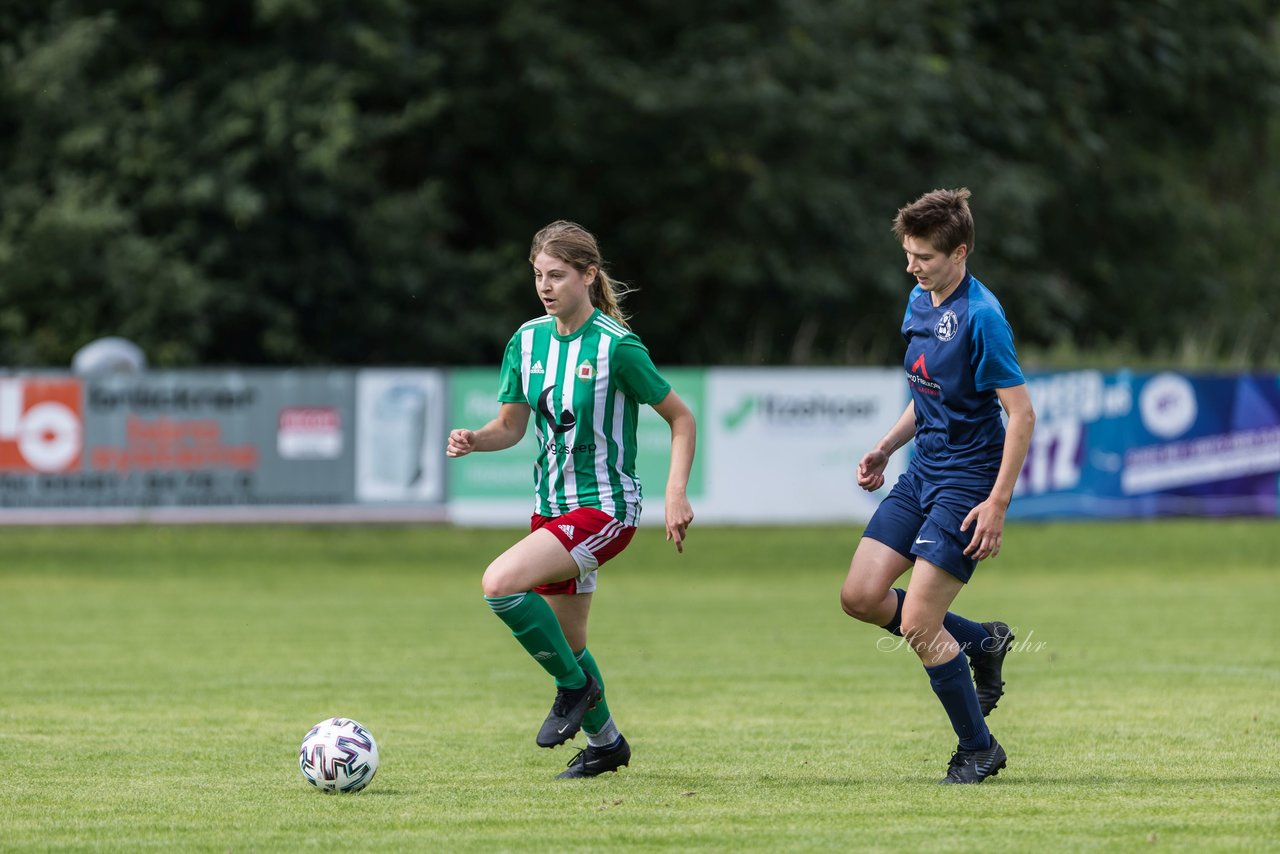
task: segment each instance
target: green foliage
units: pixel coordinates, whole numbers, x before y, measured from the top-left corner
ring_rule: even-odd
[[[419,527],[6,529],[0,589],[5,614],[0,667],[5,773],[0,779],[0,823],[5,851],[956,851],[1257,851],[1275,847],[1280,726],[1275,700],[1280,651],[1275,642],[1277,525],[1272,520],[1010,525],[1000,557],[982,567],[957,603],[959,613],[1014,624],[1020,643],[1004,665],[1009,688],[989,723],[1009,752],[1009,768],[978,788],[955,792],[937,786],[955,739],[916,657],[880,630],[848,619],[836,599],[857,531],[840,528],[696,528],[678,558],[659,528],[642,528],[625,554],[605,567],[593,605],[591,646],[607,680],[611,709],[635,749],[631,768],[590,782],[552,779],[574,753],[537,749],[533,737],[552,697],[552,683],[484,605],[478,583],[484,569],[520,532]],[[368,724],[380,744],[381,767],[370,788],[355,796],[325,796],[306,785],[297,768],[297,748],[308,726],[337,713]]]
[[[178,2],[62,0],[0,8],[0,364],[65,365],[76,348],[105,333],[137,340],[156,364],[469,364],[493,362],[514,325],[538,312],[524,258],[532,231],[556,217],[576,218],[598,233],[616,274],[641,288],[631,299],[636,328],[665,363],[893,363],[901,353],[896,329],[909,283],[887,227],[897,207],[934,186],[971,186],[980,235],[972,269],[998,292],[1028,348],[1172,353],[1193,340],[1204,360],[1280,361],[1268,319],[1280,315],[1280,295],[1271,281],[1280,253],[1280,67],[1275,4],[1262,0],[1006,4],[996,1],[908,0],[895,4],[787,0],[569,5],[538,0],[370,0],[182,0]]]

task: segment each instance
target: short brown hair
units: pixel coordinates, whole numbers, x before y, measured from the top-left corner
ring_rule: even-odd
[[[900,243],[907,237],[927,240],[935,249],[950,255],[959,245],[965,245],[970,253],[974,245],[974,223],[968,203],[971,193],[969,189],[964,187],[956,189],[939,189],[928,192],[909,204],[899,209],[893,221],[892,231]]]

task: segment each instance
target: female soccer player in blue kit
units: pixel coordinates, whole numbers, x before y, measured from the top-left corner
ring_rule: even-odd
[[[856,550],[840,595],[843,609],[851,616],[903,636],[920,658],[959,739],[942,783],[979,783],[1006,766],[1006,752],[988,730],[984,719],[1003,694],[1002,665],[1013,636],[1005,622],[976,623],[947,611],[979,561],[999,554],[1005,515],[1032,436],[1035,416],[1017,358],[1011,329],[996,296],[966,270],[975,236],[967,189],[931,191],[898,211],[892,227],[906,254],[906,270],[916,278],[901,328],[907,345],[904,363],[912,399],[895,425],[858,463],[858,485],[871,492],[885,484],[884,471],[890,456],[914,437],[916,449],[907,469],[873,515]],[[910,568],[913,572],[906,591],[891,586]],[[1007,430],[1002,421],[1001,408],[1008,414]]]
[[[540,747],[554,748],[585,729],[588,743],[559,778],[592,777],[628,765],[632,751],[614,721],[604,696],[604,680],[587,644],[587,623],[599,566],[620,553],[632,539],[641,510],[641,490],[635,474],[638,405],[649,404],[671,427],[671,460],[665,495],[666,534],[680,553],[693,513],[685,492],[695,452],[696,424],[692,412],[655,368],[645,347],[628,327],[619,305],[620,287],[606,274],[595,236],[574,222],[556,221],[535,234],[529,255],[538,295],[547,313],[522,325],[510,339],[503,359],[497,417],[480,429],[452,429],[446,452],[449,457],[510,448],[524,436],[532,413],[538,440],[531,532],[490,563],[481,581],[486,602],[530,655],[556,680],[557,697],[535,740]]]

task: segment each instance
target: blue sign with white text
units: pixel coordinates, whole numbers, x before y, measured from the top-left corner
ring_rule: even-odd
[[[1079,371],[1028,376],[1028,388],[1038,416],[1035,434],[1009,513],[1010,518],[1109,517],[1276,515],[1280,488],[1280,378],[1274,375],[1195,376],[1169,372],[1150,374],[1122,372]]]

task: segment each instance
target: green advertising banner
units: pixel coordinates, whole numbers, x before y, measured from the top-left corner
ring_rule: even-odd
[[[473,454],[459,460],[450,460],[447,468],[449,501],[466,502],[468,521],[474,521],[485,516],[479,509],[485,502],[494,502],[495,522],[513,522],[508,513],[512,500],[532,504],[533,464],[537,453],[534,432],[531,427],[519,444],[502,452]],[[661,520],[661,508],[670,462],[670,430],[665,421],[650,407],[641,407],[637,430],[639,449],[637,469],[648,507],[645,520],[650,523]],[[449,395],[452,418],[449,428],[462,427],[476,429],[491,420],[497,413],[498,368],[452,370],[449,374]],[[701,422],[706,396],[705,370],[700,369],[659,369]],[[692,501],[704,492],[703,463],[700,455],[695,458],[688,491]]]
[[[447,494],[450,500],[525,499],[532,501],[533,464],[537,451],[534,429],[529,429],[517,445],[502,452],[470,454],[464,458],[447,461]],[[477,430],[494,418],[498,411],[499,368],[453,369],[448,375],[451,420],[446,429],[464,428]],[[442,446],[439,454],[445,454]]]

